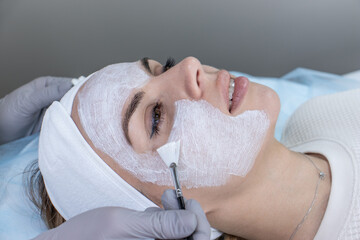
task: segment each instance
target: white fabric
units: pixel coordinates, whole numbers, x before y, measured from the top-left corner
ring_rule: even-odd
[[[345,240],[356,239],[360,239],[360,185],[359,181],[360,153],[360,89],[353,90],[315,98],[308,101],[298,108],[288,121],[284,129],[281,140],[284,145],[295,151],[304,152],[310,152],[322,154],[328,159],[330,165],[332,177],[332,184],[327,208],[322,221],[315,238],[317,240],[325,240],[340,239]]]

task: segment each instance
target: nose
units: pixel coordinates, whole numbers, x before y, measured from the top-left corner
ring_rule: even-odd
[[[187,57],[177,64],[179,72],[179,75],[183,84],[184,89],[186,94],[191,98],[195,100],[197,100],[201,99],[202,95],[202,91],[204,76],[204,71],[200,62],[197,58],[193,57]]]

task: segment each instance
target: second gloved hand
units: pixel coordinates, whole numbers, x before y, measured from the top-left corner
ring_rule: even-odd
[[[202,240],[209,239],[210,233],[210,226],[199,203],[194,200],[186,200],[187,210],[166,210],[158,208],[149,208],[143,212],[117,207],[105,207],[91,210],[74,217],[56,228],[43,233],[33,240],[55,240],[66,239],[89,240],[142,239],[182,239],[192,234],[195,240]],[[176,196],[166,191],[162,198],[163,204],[169,207],[174,202],[176,202]]]
[[[32,134],[39,131],[45,110],[53,101],[60,100],[65,93],[72,87],[71,78],[53,77],[40,77],[24,85],[10,93],[0,100],[0,145]]]

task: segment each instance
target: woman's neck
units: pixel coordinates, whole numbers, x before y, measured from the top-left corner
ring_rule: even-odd
[[[266,149],[263,149],[260,153],[253,168],[246,177],[238,191],[231,197],[226,200],[219,209],[210,215],[210,221],[214,227],[221,229],[230,234],[243,237],[247,239],[288,239],[308,211],[314,197],[316,187],[319,177],[318,171],[306,156],[289,150],[275,139]],[[325,179],[319,182],[316,199],[312,208],[305,220],[295,235],[293,239],[313,239],[319,227],[326,209],[331,186],[331,178],[330,167],[325,157],[325,159],[308,154],[308,156],[320,170],[326,173]],[[212,219],[229,219],[221,224],[213,224]]]

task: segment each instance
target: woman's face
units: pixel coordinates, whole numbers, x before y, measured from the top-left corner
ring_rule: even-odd
[[[241,96],[240,102],[236,107],[229,110],[229,102],[228,95],[230,79],[235,77],[230,75],[228,71],[201,64],[199,60],[193,57],[188,57],[163,73],[163,65],[154,60],[141,61],[143,69],[149,74],[150,78],[149,82],[141,89],[135,89],[128,98],[123,108],[123,115],[125,113],[135,95],[143,92],[141,99],[132,115],[130,119],[122,118],[128,122],[128,128],[124,130],[130,143],[135,151],[140,153],[148,151],[154,151],[158,148],[166,143],[171,131],[174,119],[175,106],[175,102],[181,99],[198,100],[202,99],[206,101],[226,115],[232,116],[236,116],[247,110],[264,110],[267,114],[274,128],[279,109],[279,104],[277,94],[271,89],[265,86],[255,83],[249,82],[247,89]]]
[[[166,143],[171,132],[174,121],[175,107],[175,102],[182,99],[197,100],[204,100],[227,116],[237,116],[248,110],[262,110],[266,113],[270,123],[261,151],[266,148],[267,142],[273,139],[275,126],[280,107],[279,98],[273,90],[265,86],[251,82],[245,87],[246,91],[241,94],[239,104],[234,105],[230,111],[228,95],[230,78],[236,78],[230,75],[227,70],[220,70],[206,65],[202,65],[199,60],[193,57],[188,57],[164,72],[162,64],[154,60],[144,59],[139,61],[140,68],[149,76],[149,80],[141,87],[132,90],[122,109],[122,124],[127,141],[137,153],[143,153],[149,151],[154,151]],[[84,130],[77,112],[78,98],[75,98],[73,108],[72,116],[82,135],[99,156],[116,172],[127,182],[157,204],[161,205],[160,198],[163,191],[169,187],[156,185],[152,183],[142,182],[123,168],[113,159],[95,146]],[[184,197],[198,199],[205,211],[214,208],[214,203],[221,201],[220,197],[227,197],[230,190],[242,183],[237,178],[230,178],[226,185],[218,187],[209,187],[190,189],[183,188]]]

